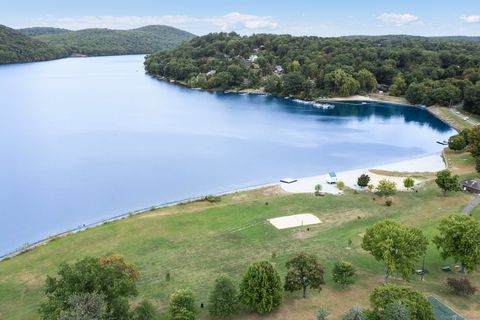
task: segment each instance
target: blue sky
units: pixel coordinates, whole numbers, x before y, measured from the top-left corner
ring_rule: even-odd
[[[206,0],[202,1],[194,0],[134,0],[130,1],[118,0],[86,0],[78,1],[56,0],[0,0],[0,23],[16,28],[34,26],[50,26],[77,29],[96,27],[127,29],[150,24],[164,24],[178,27],[199,35],[217,31],[236,31],[243,34],[266,32],[271,33],[288,33],[300,35],[336,36],[362,34],[374,35],[379,34],[407,34],[431,36],[446,35],[463,35],[480,36],[480,0],[435,1],[427,0],[368,1],[354,0],[345,1],[339,0],[322,1],[304,0],[291,1],[257,0]]]

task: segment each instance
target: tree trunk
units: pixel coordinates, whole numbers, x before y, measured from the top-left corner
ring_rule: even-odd
[[[306,292],[307,288],[305,285],[303,288],[303,298],[306,298]]]
[[[461,269],[460,271],[463,275],[465,272],[465,268],[463,263],[461,265]]]

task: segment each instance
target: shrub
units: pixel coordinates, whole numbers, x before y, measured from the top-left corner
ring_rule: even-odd
[[[344,261],[339,261],[335,263],[332,273],[334,282],[343,286],[344,287],[354,283],[355,271],[355,270],[351,263]]]
[[[475,159],[476,167],[476,171],[480,173],[480,156],[477,156]]]
[[[455,294],[467,296],[472,295],[477,291],[477,288],[472,285],[470,281],[466,278],[460,279],[451,278],[447,278],[447,284],[449,287]]]
[[[317,320],[328,320],[328,315],[329,315],[328,311],[323,308],[320,308],[317,314],[316,319]]]
[[[370,181],[370,177],[366,174],[362,174],[357,180],[357,185],[361,187],[367,187]]]
[[[403,180],[403,184],[405,188],[409,189],[413,188],[414,184],[415,184],[415,180],[411,177],[407,177]]]
[[[238,293],[232,279],[227,275],[220,275],[215,281],[215,285],[213,290],[209,297],[208,309],[210,314],[214,316],[226,317],[235,314],[239,308]]]
[[[147,300],[142,300],[142,301],[134,310],[132,317],[133,320],[152,320],[157,319],[157,313],[153,305]]]
[[[393,199],[390,198],[386,199],[385,204],[386,206],[390,207],[392,204],[392,200]]]
[[[316,184],[314,188],[316,193],[319,193],[322,189],[322,188],[321,184]]]
[[[366,318],[364,315],[364,313],[362,308],[356,305],[355,304],[342,318],[342,320],[366,320]]]
[[[338,181],[336,184],[339,189],[343,189],[345,186],[344,182],[342,181]]]
[[[204,200],[209,202],[212,203],[217,203],[221,201],[221,197],[220,196],[208,195],[204,198]]]
[[[376,187],[372,184],[368,184],[368,186],[367,186],[369,190],[370,191],[371,191]]]
[[[376,192],[379,196],[383,196],[386,198],[396,193],[396,183],[392,181],[390,181],[386,179],[381,179],[383,180],[380,180],[376,188]]]
[[[193,293],[191,290],[180,289],[174,292],[170,297],[169,310],[170,320],[194,320],[196,312],[195,307],[195,301]]]

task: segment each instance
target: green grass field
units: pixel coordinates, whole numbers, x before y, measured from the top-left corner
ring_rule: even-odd
[[[449,214],[459,212],[474,196],[459,192],[443,197],[433,182],[428,182],[416,192],[400,192],[393,198],[393,207],[386,207],[382,200],[368,192],[356,194],[348,191],[342,196],[287,195],[275,187],[239,193],[223,197],[220,203],[197,202],[158,210],[107,224],[53,241],[41,247],[6,261],[0,262],[0,319],[38,319],[37,306],[43,297],[43,285],[47,274],[53,275],[62,261],[72,262],[87,255],[94,256],[120,254],[137,266],[142,276],[138,285],[141,297],[151,299],[164,317],[170,293],[179,288],[191,288],[195,292],[198,305],[206,301],[216,276],[223,272],[228,273],[238,281],[246,268],[253,261],[266,259],[275,264],[283,277],[285,273],[284,263],[297,252],[305,251],[317,254],[327,271],[325,288],[320,292],[311,292],[307,299],[302,299],[300,293],[287,294],[280,310],[264,317],[244,312],[237,319],[312,319],[320,306],[325,307],[335,320],[355,303],[368,307],[368,296],[371,289],[382,283],[382,265],[359,247],[366,228],[381,219],[390,218],[405,224],[421,227],[431,240],[440,220]],[[455,297],[448,292],[445,282],[447,276],[459,276],[455,271],[447,275],[439,269],[446,264],[454,266],[452,261],[443,262],[434,246],[430,244],[425,265],[429,271],[423,282],[415,275],[410,284],[426,293],[435,295],[469,318],[480,318],[480,298],[478,294],[470,298]],[[278,230],[265,221],[269,218],[298,213],[314,213],[324,222],[307,231],[305,227]],[[336,259],[345,259],[352,262],[359,272],[357,282],[349,289],[338,288],[331,279],[331,269]],[[472,175],[472,162],[467,154],[448,154],[452,167],[461,174]],[[467,275],[476,286],[480,286],[480,272]],[[200,310],[199,319],[209,319],[205,310]],[[347,249],[348,239],[353,240],[352,249]],[[168,271],[172,279],[167,282],[164,277]]]

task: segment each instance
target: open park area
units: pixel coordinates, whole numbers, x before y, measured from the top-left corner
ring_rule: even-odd
[[[398,192],[393,198],[393,206],[385,206],[384,201],[369,191],[355,192],[347,188],[342,196],[316,197],[312,194],[288,194],[277,186],[223,196],[220,202],[199,201],[152,211],[107,224],[51,241],[45,245],[0,263],[0,301],[1,319],[37,319],[38,304],[43,300],[46,275],[55,275],[61,262],[73,262],[86,256],[123,255],[126,261],[135,265],[140,273],[138,286],[140,295],[149,299],[165,318],[170,294],[178,288],[192,288],[199,308],[199,319],[209,319],[208,311],[200,308],[200,303],[206,303],[218,273],[227,273],[238,282],[249,264],[255,261],[268,260],[277,268],[282,278],[286,273],[285,262],[297,253],[304,252],[317,255],[325,270],[325,284],[322,291],[311,290],[306,299],[302,299],[300,292],[286,294],[284,304],[276,311],[261,319],[313,319],[318,309],[323,306],[335,320],[355,303],[368,308],[370,291],[383,282],[383,265],[360,247],[366,228],[387,217],[405,225],[419,227],[430,240],[436,234],[440,220],[453,213],[459,213],[475,196],[462,192],[450,192],[446,197],[431,179],[417,187],[418,192]],[[425,267],[429,271],[421,282],[420,276],[414,276],[409,284],[427,295],[433,295],[470,320],[480,318],[480,296],[461,297],[451,294],[446,284],[447,277],[461,277],[453,261],[442,259],[434,244],[429,242]],[[339,258],[351,262],[357,271],[356,283],[349,288],[341,288],[332,281],[331,271],[334,264]],[[278,230],[267,219],[307,212],[317,216],[322,223]],[[474,161],[469,153],[446,153],[451,170],[463,177],[475,176]],[[259,315],[244,311],[237,317],[244,319],[260,319]],[[466,274],[475,286],[480,285],[480,273]],[[451,265],[452,272],[442,272],[441,267]],[[406,283],[398,279],[392,279],[393,283]]]

